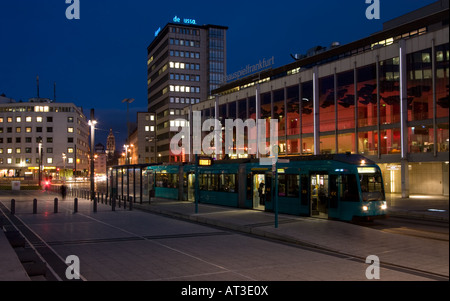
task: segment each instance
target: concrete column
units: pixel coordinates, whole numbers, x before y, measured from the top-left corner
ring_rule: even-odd
[[[338,144],[338,106],[337,97],[338,93],[337,80],[337,75],[336,68],[334,68],[333,82],[334,96],[334,106],[335,110],[334,114],[335,118],[335,152],[337,155],[339,151]]]
[[[401,182],[402,198],[409,198],[409,184],[408,161],[408,134],[407,119],[408,115],[407,106],[407,72],[406,63],[407,65],[406,56],[406,41],[402,39],[399,43],[400,79],[400,93],[401,135]]]
[[[320,154],[320,125],[319,104],[319,82],[318,67],[316,66],[313,70],[313,101],[314,123],[314,154],[316,155]]]
[[[359,99],[358,92],[358,85],[356,62],[354,62],[354,118],[355,124],[354,122],[355,127],[354,132],[354,144],[355,153],[358,154],[359,152],[358,133],[358,97]]]
[[[261,106],[260,95],[260,87],[259,82],[256,87],[256,95],[255,99],[256,103],[255,102],[256,110],[256,116],[255,120],[256,124],[256,158],[260,159],[259,152],[259,136],[258,119],[260,119],[261,115],[261,111],[260,106]]]
[[[302,134],[303,130],[302,129],[302,80],[300,76],[299,79],[299,87],[298,85],[299,91],[299,143],[300,155],[303,155],[303,151]]]

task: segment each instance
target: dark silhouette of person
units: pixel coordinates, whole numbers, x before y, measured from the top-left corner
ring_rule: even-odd
[[[61,190],[62,201],[63,200],[65,200],[67,193],[67,188],[65,184],[63,183],[61,186],[60,190]]]
[[[261,182],[258,189],[260,204],[261,205],[265,205],[265,186],[264,182]]]

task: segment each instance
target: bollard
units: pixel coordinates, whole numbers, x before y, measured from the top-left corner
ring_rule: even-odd
[[[124,210],[126,210],[127,204],[127,198],[125,195],[123,198],[124,208]]]
[[[115,211],[116,202],[116,198],[115,197],[113,198],[112,199],[111,201],[112,211]]]
[[[132,205],[133,207],[132,203],[133,205],[132,198],[133,197],[130,197],[129,207],[129,211],[132,211]]]
[[[78,211],[78,198],[75,198],[74,201],[74,213],[77,213]]]
[[[58,198],[55,198],[54,201],[54,213],[58,213]]]
[[[98,212],[97,211],[97,199],[98,198],[94,197],[93,202],[94,213]]]
[[[15,213],[15,201],[16,203],[15,199],[11,199],[11,206],[10,210],[12,215],[16,214]]]
[[[37,199],[33,199],[33,214],[37,214]]]

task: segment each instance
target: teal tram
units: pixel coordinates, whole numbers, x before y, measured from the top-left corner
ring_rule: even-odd
[[[386,216],[386,203],[383,180],[380,168],[372,161],[360,155],[345,154],[290,157],[280,161],[275,165],[261,165],[259,159],[245,159],[214,161],[206,166],[193,164],[148,165],[132,166],[118,166],[113,168],[109,177],[111,194],[121,197],[133,195],[135,200],[150,201],[152,197],[194,202],[197,198],[199,203],[267,211],[272,213],[277,205],[278,213],[350,221],[356,219],[372,219]]]

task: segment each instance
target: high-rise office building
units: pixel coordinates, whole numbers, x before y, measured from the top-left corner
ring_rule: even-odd
[[[175,17],[172,23],[168,23],[164,28],[157,31],[153,41],[148,47],[148,111],[156,115],[156,146],[153,154],[149,154],[149,158],[157,158],[157,162],[179,162],[184,160],[184,155],[176,156],[170,152],[170,141],[175,133],[170,131],[170,126],[188,126],[175,119],[184,117],[180,112],[187,105],[195,104],[209,97],[211,91],[218,88],[225,78],[226,72],[226,35],[227,27],[214,25],[196,25],[194,20]]]

